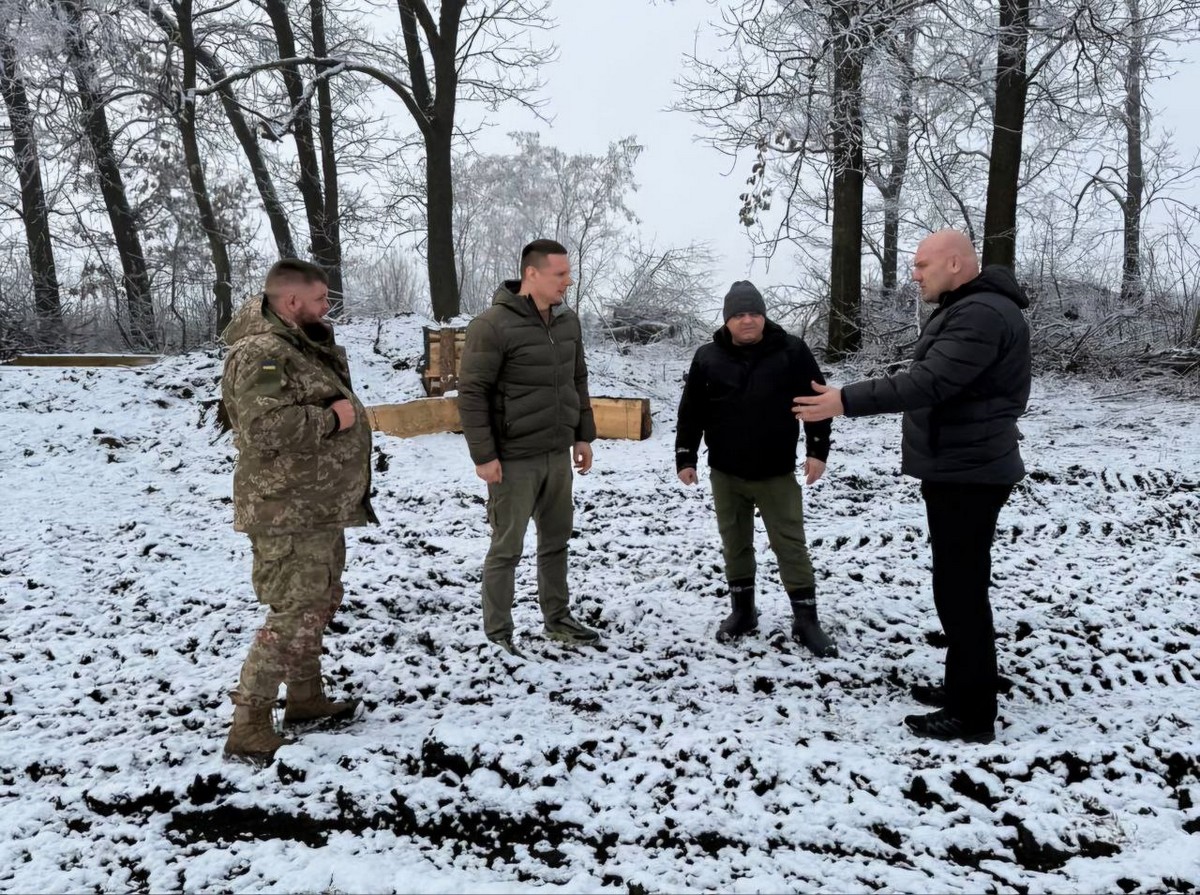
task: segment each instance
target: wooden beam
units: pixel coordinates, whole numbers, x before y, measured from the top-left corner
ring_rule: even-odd
[[[377,405],[365,408],[372,430],[398,437],[412,437],[421,435],[461,431],[456,399],[439,397],[414,400],[403,404]]]
[[[414,400],[403,404],[375,405],[366,408],[368,419],[373,430],[397,437],[407,437],[448,432],[461,432],[457,401],[454,397],[438,397]],[[599,438],[643,440],[651,435],[651,421],[649,399],[642,398],[592,397],[592,404]]]
[[[652,424],[649,398],[626,398],[602,396],[593,396],[591,400],[598,437],[643,440],[649,438],[652,432]]]
[[[161,359],[161,355],[55,354],[28,354],[15,356],[5,363],[12,366],[75,367],[125,367],[150,365]]]

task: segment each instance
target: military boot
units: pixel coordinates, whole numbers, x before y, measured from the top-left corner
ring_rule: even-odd
[[[755,586],[754,579],[738,579],[729,583],[732,607],[731,614],[722,621],[717,634],[717,640],[723,643],[757,630],[758,619],[755,603]]]
[[[801,643],[817,656],[824,658],[833,658],[839,655],[837,645],[822,629],[817,616],[817,605],[814,588],[798,588],[787,592],[794,615],[792,629],[792,638]]]
[[[264,766],[271,762],[277,749],[292,742],[276,733],[272,720],[270,705],[235,705],[233,722],[224,747],[225,759],[238,760]]]
[[[321,677],[316,677],[307,680],[288,682],[287,686],[284,724],[290,724],[326,720],[340,722],[349,721],[362,701],[354,697],[343,701],[330,701],[325,694]]]

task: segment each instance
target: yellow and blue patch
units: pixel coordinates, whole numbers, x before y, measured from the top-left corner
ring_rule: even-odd
[[[270,396],[277,396],[281,393],[283,384],[282,366],[276,359],[268,358],[260,361],[257,375],[255,379],[256,388],[260,393]]]

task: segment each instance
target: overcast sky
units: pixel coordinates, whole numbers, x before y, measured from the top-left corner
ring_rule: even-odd
[[[505,132],[515,129],[540,131],[543,143],[574,153],[602,153],[610,142],[633,133],[646,148],[635,169],[640,187],[631,204],[642,221],[644,234],[666,247],[704,239],[723,255],[716,278],[723,289],[735,279],[750,277],[763,286],[792,280],[792,265],[777,259],[767,273],[761,261],[753,268],[745,230],[738,222],[739,199],[749,172],[746,158],[735,169],[727,157],[695,140],[700,125],[688,114],[666,111],[680,97],[676,84],[684,54],[692,50],[700,28],[701,48],[714,48],[715,41],[705,23],[719,18],[719,8],[706,0],[606,0],[599,2],[556,0],[551,11],[559,26],[549,35],[560,49],[559,60],[544,69],[545,114],[554,121],[550,126],[521,111],[503,116],[477,143],[483,151],[506,151]],[[1195,155],[1200,138],[1196,99],[1199,51],[1194,46],[1186,55],[1191,61],[1155,87],[1152,102],[1165,105],[1160,114],[1162,123],[1176,132],[1177,153],[1183,160]],[[1195,190],[1190,200],[1200,204],[1200,190]]]
[[[541,131],[543,143],[574,153],[602,153],[612,141],[634,134],[645,148],[635,169],[639,188],[631,203],[647,239],[656,238],[660,247],[707,240],[723,255],[716,282],[727,284],[750,273],[750,248],[744,229],[738,222],[739,199],[749,170],[732,170],[729,158],[693,139],[698,128],[692,116],[667,110],[679,97],[674,81],[680,73],[682,56],[692,50],[697,28],[716,14],[715,8],[703,0],[677,0],[673,3],[647,0],[605,0],[601,2],[558,0],[551,9],[559,24],[550,36],[559,48],[559,60],[544,69],[546,107],[542,112],[553,121],[549,126],[526,113],[507,114],[477,145],[487,151],[505,151],[504,132],[515,129]]]

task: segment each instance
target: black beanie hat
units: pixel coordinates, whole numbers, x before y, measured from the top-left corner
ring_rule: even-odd
[[[752,313],[766,315],[766,309],[764,300],[758,289],[749,281],[736,281],[732,285],[724,300],[723,317],[724,322],[728,322],[730,318],[741,313]]]

